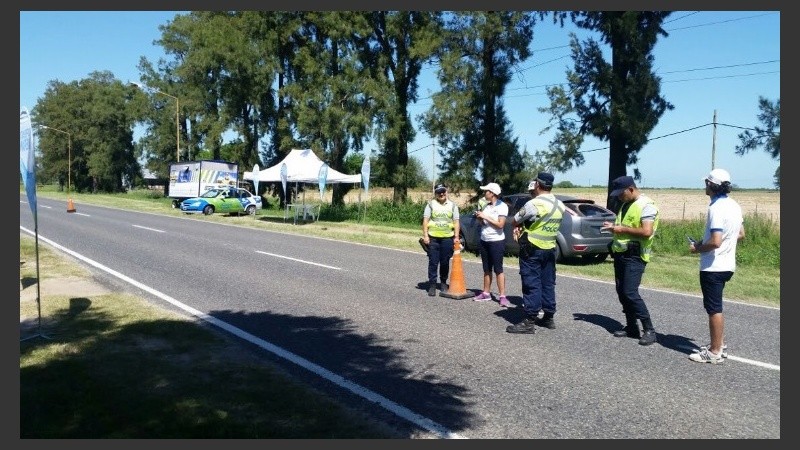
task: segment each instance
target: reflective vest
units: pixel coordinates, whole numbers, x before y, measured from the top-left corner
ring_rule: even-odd
[[[622,253],[627,251],[629,242],[636,241],[640,243],[640,256],[643,261],[649,262],[650,260],[655,233],[659,223],[659,216],[657,214],[653,224],[653,234],[648,238],[644,238],[637,236],[633,236],[623,233],[615,234],[611,249],[615,253]],[[633,228],[641,228],[641,219],[644,206],[649,204],[655,206],[655,202],[647,196],[640,194],[637,200],[631,203],[623,215],[621,214],[624,209],[625,205],[620,209],[620,214],[616,216],[615,224]]]
[[[527,235],[527,240],[533,245],[541,249],[551,249],[556,247],[556,237],[559,230],[565,208],[564,204],[560,201],[552,194],[543,194],[535,197],[532,201],[537,210],[537,214],[538,218],[534,221],[529,220],[524,223],[522,233]]]
[[[438,201],[433,200],[429,202],[431,213],[428,224],[428,236],[439,238],[454,237],[454,210],[455,204],[448,200],[443,204]]]

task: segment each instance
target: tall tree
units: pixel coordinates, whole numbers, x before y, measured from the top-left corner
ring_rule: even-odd
[[[300,140],[307,142],[330,167],[337,170],[343,170],[345,157],[350,150],[361,151],[365,140],[370,136],[375,105],[375,96],[379,91],[379,87],[358,57],[357,39],[370,33],[371,29],[363,14],[356,12],[336,11],[302,13],[303,21],[300,33],[303,42],[298,47],[292,62],[295,79],[284,87],[280,94],[291,98],[290,120],[296,128]],[[349,186],[335,183],[332,188],[332,204],[342,205]]]
[[[193,156],[205,155],[215,159],[221,158],[236,161],[243,167],[250,167],[255,163],[261,163],[259,144],[261,139],[269,133],[269,125],[274,122],[277,101],[274,81],[279,69],[276,54],[277,40],[272,13],[252,11],[237,12],[223,11],[200,11],[178,16],[170,23],[161,27],[162,35],[158,42],[173,59],[169,61],[160,61],[157,71],[144,59],[139,64],[146,85],[181,98],[181,115],[189,124],[182,124],[182,130],[196,147]],[[230,145],[223,146],[222,135],[230,131],[237,133],[240,139]]]
[[[746,130],[738,135],[740,142],[735,148],[735,153],[741,156],[746,154],[752,150],[761,148],[765,151],[774,159],[780,161],[780,98],[773,102],[762,96],[759,99],[759,110],[758,119],[763,127],[755,126],[752,131]],[[780,189],[780,164],[775,172],[773,182],[776,188]]]
[[[376,118],[377,134],[381,149],[379,153],[384,175],[392,174],[389,186],[393,187],[393,203],[406,201],[408,188],[415,186],[418,181],[417,167],[411,164],[408,153],[408,144],[414,140],[416,134],[408,110],[409,104],[418,101],[418,79],[423,65],[429,61],[441,45],[441,12],[417,11],[373,11],[365,13],[373,33],[358,41],[362,51],[360,55],[366,66],[371,69],[371,76],[387,88],[376,93]],[[387,95],[380,98],[381,91]]]
[[[585,136],[590,135],[609,143],[608,191],[610,195],[612,180],[627,173],[627,166],[637,164],[639,151],[647,144],[649,135],[665,111],[673,109],[672,105],[660,96],[660,79],[653,71],[652,51],[659,36],[668,36],[661,26],[671,12],[665,11],[578,11],[567,13],[555,13],[554,19],[562,22],[569,15],[578,27],[597,32],[602,43],[610,47],[611,62],[606,61],[600,43],[591,37],[581,42],[572,32],[571,45],[574,69],[567,71],[567,88],[560,86],[547,88],[551,104],[539,111],[552,113],[551,124],[542,131],[548,131],[555,123],[557,131],[550,143],[549,158],[554,168],[562,172],[583,164],[585,160],[579,150]],[[608,196],[607,203],[610,209],[618,210],[618,199]],[[642,178],[638,168],[634,167],[634,179]]]
[[[516,177],[525,167],[516,141],[513,137],[501,102],[515,66],[530,56],[529,45],[533,37],[534,14],[530,12],[506,11],[484,11],[480,12],[457,12],[450,15],[447,24],[446,42],[441,51],[438,75],[443,90],[434,94],[432,107],[422,117],[424,129],[438,140],[441,162],[438,167],[443,170],[443,177],[456,190],[468,186],[477,191],[479,182],[496,181],[502,183],[509,189],[520,189],[521,183]]]
[[[33,124],[62,130],[56,133],[39,126],[38,130],[42,167],[42,178],[70,182],[72,189],[78,192],[88,191],[117,192],[124,191],[126,183],[134,183],[141,178],[141,169],[135,157],[132,132],[134,120],[128,101],[130,89],[106,70],[90,73],[88,78],[67,83],[51,81],[44,94],[32,111]]]

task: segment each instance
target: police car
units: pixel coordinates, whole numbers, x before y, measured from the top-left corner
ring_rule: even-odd
[[[180,205],[181,211],[188,214],[199,214],[210,215],[216,213],[226,213],[239,215],[243,213],[251,215],[255,214],[257,210],[262,208],[262,198],[253,194],[248,190],[231,186],[223,186],[209,189],[198,197],[190,198],[182,201]]]

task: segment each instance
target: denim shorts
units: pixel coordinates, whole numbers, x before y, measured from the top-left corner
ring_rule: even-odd
[[[700,271],[700,285],[703,296],[703,305],[708,315],[711,315],[723,312],[723,292],[726,282],[732,278],[734,272],[730,271],[717,272],[707,271]]]

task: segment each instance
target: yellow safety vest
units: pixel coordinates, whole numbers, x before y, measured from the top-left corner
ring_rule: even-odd
[[[454,237],[454,210],[455,204],[448,200],[443,204],[437,201],[433,200],[429,202],[431,210],[428,226],[428,236],[439,238]]]
[[[655,233],[659,223],[659,216],[657,213],[653,226],[653,234],[648,238],[643,238],[622,233],[615,234],[611,249],[615,253],[622,253],[627,251],[629,242],[636,241],[640,243],[640,256],[643,261],[649,262],[652,253],[652,249]],[[621,225],[633,228],[641,228],[641,218],[644,206],[650,204],[655,206],[655,202],[647,196],[640,194],[639,198],[635,201],[631,203],[624,215],[618,214],[615,221],[615,225]],[[621,214],[625,205],[620,210]]]
[[[537,209],[537,214],[538,218],[534,221],[527,220],[523,225],[523,234],[527,234],[527,240],[533,245],[541,249],[552,249],[557,245],[556,238],[558,232],[562,221],[565,206],[552,194],[544,194],[538,196],[533,199],[533,204]]]

